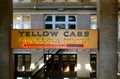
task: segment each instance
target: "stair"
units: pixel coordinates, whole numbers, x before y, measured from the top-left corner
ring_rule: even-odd
[[[47,62],[52,61],[51,60],[57,53],[58,55],[61,50],[62,52],[62,49],[49,49],[45,51],[43,51],[47,54],[51,54],[51,58],[48,59],[48,61],[42,65],[41,66],[40,68],[39,64],[40,60],[45,57],[44,56],[44,55],[40,57],[38,61],[35,63],[36,67],[34,71],[32,73],[31,79],[40,79],[44,78],[44,76],[45,66],[49,63]]]

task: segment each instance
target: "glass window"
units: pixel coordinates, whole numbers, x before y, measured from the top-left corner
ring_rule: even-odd
[[[55,28],[58,29],[65,29],[65,24],[56,24]]]
[[[91,29],[97,29],[97,15],[91,15]]]
[[[18,68],[17,66],[18,71],[22,71],[23,70],[22,65],[23,67],[23,56],[22,55],[18,55]]]
[[[52,16],[47,16],[45,20],[46,21],[52,21]]]
[[[13,29],[30,29],[31,27],[31,19],[30,15],[13,15]]]
[[[31,57],[30,55],[25,55],[25,67],[26,71],[30,71],[30,69]]]
[[[24,23],[23,26],[24,29],[30,29],[31,28],[29,23]]]
[[[59,60],[59,56],[57,55],[54,56],[54,61],[58,61]]]
[[[45,29],[76,29],[77,24],[77,20],[76,15],[46,15],[45,18]]]
[[[64,23],[65,20],[65,16],[56,16],[56,21],[59,22],[63,21]]]
[[[30,16],[25,15],[27,16],[25,16],[24,14],[23,18],[23,22],[30,22]]]
[[[76,17],[74,16],[69,16],[69,21],[71,22],[75,22],[76,21]]]
[[[52,29],[52,24],[45,24],[45,29]]]
[[[74,24],[69,24],[68,27],[68,29],[76,29],[76,25]]]
[[[62,60],[65,61],[67,60],[67,55],[62,55]]]
[[[31,55],[21,55],[17,54],[16,56],[15,54],[15,62],[16,66],[15,64],[15,69],[17,69],[17,72],[21,72],[26,71],[26,72],[30,71],[31,57]]]
[[[75,57],[77,56],[73,55],[70,55],[70,61],[75,61],[76,58]]]
[[[57,76],[60,76],[59,74],[64,74],[64,76],[70,77],[68,76],[73,77],[75,78],[77,74],[76,71],[76,69],[77,65],[76,67],[77,61],[77,55],[75,54],[61,54],[52,56],[51,60],[50,61],[46,61],[47,58],[48,60],[48,55],[45,54],[45,59],[44,57],[45,61],[44,59],[45,63],[47,63],[45,67],[46,68],[45,71],[45,75],[46,73],[45,78],[46,78],[50,76],[51,75],[57,74],[56,75],[56,76],[52,77],[56,79]]]
[[[49,60],[51,57],[51,55],[46,55],[46,60]]]
[[[13,29],[22,29],[21,24],[19,23],[15,23],[17,24],[13,24]]]
[[[19,18],[21,18],[20,15],[15,15],[13,18],[13,22],[20,22],[21,19]]]

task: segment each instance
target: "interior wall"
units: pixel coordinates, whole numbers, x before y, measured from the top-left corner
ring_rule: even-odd
[[[90,56],[89,51],[78,51],[77,58],[77,77],[90,77],[90,72],[87,68],[86,70],[86,64],[88,68],[90,64]]]

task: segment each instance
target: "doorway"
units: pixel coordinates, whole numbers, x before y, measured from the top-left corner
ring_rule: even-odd
[[[44,57],[44,62],[47,63],[45,69],[46,67],[45,72],[45,78],[48,78],[52,79],[60,77],[59,78],[65,77],[70,78],[74,77],[74,79],[77,75],[76,71],[77,73],[76,69],[77,61],[77,55],[75,54],[62,54],[54,55],[50,54],[52,55],[48,54],[45,54]]]

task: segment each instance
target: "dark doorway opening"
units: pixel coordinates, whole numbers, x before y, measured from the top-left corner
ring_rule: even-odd
[[[46,54],[44,55],[45,59],[44,57],[45,61],[44,60],[45,64],[47,61],[47,64],[45,68],[46,68],[45,71],[45,78],[49,78],[52,79],[56,78],[60,78],[64,77],[71,78],[73,77],[74,79],[77,75],[76,71],[77,73],[76,69],[77,61],[77,55],[75,54],[68,54],[70,55],[66,54],[61,54],[55,55],[53,56],[49,54]],[[52,57],[50,61],[48,61],[50,57]]]

